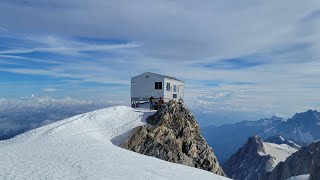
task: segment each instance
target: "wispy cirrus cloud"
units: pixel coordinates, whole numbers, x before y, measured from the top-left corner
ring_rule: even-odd
[[[0,55],[4,56],[5,55],[10,58],[7,54],[22,54],[36,52],[42,52],[60,54],[68,54],[66,55],[74,54],[82,52],[95,51],[111,51],[120,49],[135,48],[139,47],[140,46],[136,43],[132,42],[120,44],[97,44],[93,43],[93,44],[86,43],[59,38],[53,36],[41,37],[34,37],[30,38],[30,37],[26,38],[26,40],[29,40],[35,43],[39,44],[40,47],[26,48],[11,48],[4,50],[0,50]],[[30,59],[32,58],[28,58],[26,59]]]
[[[0,31],[6,31],[7,33],[8,30],[6,28],[0,27]]]
[[[33,58],[26,57],[14,55],[4,55],[0,54],[0,60],[1,58],[4,59],[13,59],[24,60],[38,62],[52,64],[58,64],[58,62],[50,60],[45,60]],[[15,54],[14,52],[13,54]]]

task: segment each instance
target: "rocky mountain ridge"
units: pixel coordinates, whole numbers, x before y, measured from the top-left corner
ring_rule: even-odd
[[[209,171],[219,175],[225,176],[224,172],[220,166],[218,161],[211,148],[202,137],[199,126],[195,120],[191,112],[181,103],[172,100],[153,115],[147,118],[147,125],[141,126],[134,129],[132,133],[121,145],[121,147],[146,155],[155,157],[163,160],[186,165]]]

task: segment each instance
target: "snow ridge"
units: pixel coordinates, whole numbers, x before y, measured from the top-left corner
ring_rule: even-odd
[[[117,106],[98,110],[72,117],[29,131],[9,140],[0,141],[0,179],[82,179],[200,179],[228,179],[209,172],[177,164],[171,163],[154,158],[135,153],[121,148],[117,146],[130,132],[135,127],[145,124],[146,117],[154,113],[154,111],[139,109],[134,109],[124,106]]]

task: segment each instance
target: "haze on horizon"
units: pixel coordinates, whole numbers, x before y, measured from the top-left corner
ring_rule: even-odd
[[[134,2],[127,0],[122,1],[86,0],[1,0],[0,8],[0,104],[4,107],[11,103],[21,103],[21,97],[28,97],[25,106],[34,103],[34,97],[45,97],[55,106],[72,100],[63,101],[68,97],[77,100],[72,101],[75,105],[88,104],[92,102],[104,102],[108,104],[122,104],[129,105],[130,87],[130,77],[148,71],[173,76],[186,81],[185,101],[202,125],[229,123],[244,120],[254,120],[275,115],[289,117],[295,113],[320,108],[320,2],[316,0],[253,1],[249,0],[240,1],[224,0],[185,1],[163,0]],[[43,102],[38,98],[36,103]],[[0,110],[5,112],[6,108]]]

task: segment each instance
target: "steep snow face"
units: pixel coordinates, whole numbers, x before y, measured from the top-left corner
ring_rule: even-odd
[[[0,179],[106,179],[228,179],[209,172],[198,169],[171,163],[154,158],[135,153],[121,148],[117,146],[127,135],[133,128],[145,124],[145,118],[155,112],[144,110],[137,110],[124,106],[118,106],[99,110],[79,115],[38,128],[20,135],[14,138],[0,142]]]
[[[266,155],[270,154],[273,157],[269,163],[266,169],[268,172],[272,171],[276,165],[280,162],[284,162],[289,156],[299,150],[286,144],[276,144],[267,142],[263,142],[265,153],[261,152],[258,153],[261,155]]]

